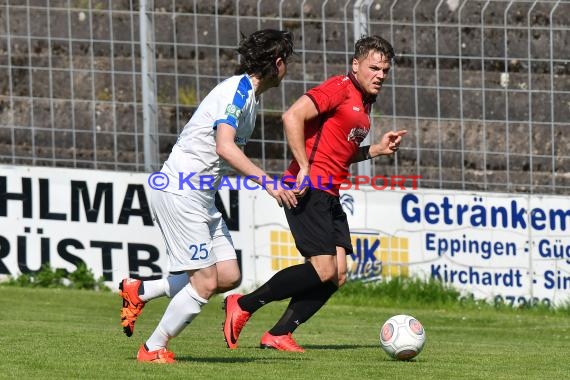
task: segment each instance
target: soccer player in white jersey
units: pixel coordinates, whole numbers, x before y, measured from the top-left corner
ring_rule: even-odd
[[[127,336],[132,336],[135,322],[146,302],[154,298],[166,295],[172,298],[156,329],[138,351],[137,360],[145,362],[170,363],[175,361],[173,353],[167,349],[168,341],[177,336],[196,317],[212,295],[234,289],[242,281],[236,254],[227,226],[215,206],[216,187],[231,168],[244,176],[251,176],[261,186],[267,174],[253,163],[242,151],[254,129],[260,94],[279,85],[287,71],[287,60],[293,53],[293,38],[291,32],[267,29],[255,32],[241,41],[237,50],[241,57],[240,65],[233,76],[218,84],[203,100],[184,128],[161,170],[168,177],[168,186],[162,190],[152,190],[151,205],[154,217],[162,233],[169,259],[169,271],[179,273],[164,279],[143,282],[137,279],[124,279],[119,286],[123,304],[121,315],[123,329]],[[282,206],[289,208],[296,206],[297,200],[293,192],[274,186],[266,186],[266,191]],[[201,176],[208,181],[200,181]]]

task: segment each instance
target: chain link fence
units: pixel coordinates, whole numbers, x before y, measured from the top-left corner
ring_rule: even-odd
[[[421,175],[420,187],[432,188],[570,195],[570,3],[565,1],[435,0],[301,0],[139,0],[1,0],[0,13],[0,164],[48,166],[138,171],[147,171],[159,168],[189,117],[210,89],[233,72],[237,62],[236,48],[241,36],[262,28],[282,28],[294,32],[297,55],[282,86],[264,93],[257,128],[245,151],[270,174],[280,174],[291,158],[283,135],[280,116],[300,95],[329,76],[347,73],[355,39],[362,34],[379,34],[392,42],[397,54],[392,72],[374,109],[372,141],[388,129],[407,129],[409,133],[399,153],[391,159],[376,159],[366,167],[354,167],[374,175]]]

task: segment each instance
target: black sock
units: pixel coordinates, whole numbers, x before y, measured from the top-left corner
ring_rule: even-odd
[[[296,295],[302,292],[305,292],[322,283],[318,275],[311,262],[306,263],[288,267],[278,272],[263,285],[254,291],[239,298],[238,303],[243,310],[253,313],[264,305],[273,301],[282,300]]]
[[[328,281],[314,288],[309,292],[295,296],[291,300],[284,314],[276,324],[269,332],[271,335],[285,335],[289,333],[293,333],[298,326],[305,322],[313,316],[328,300],[338,289],[335,283]]]

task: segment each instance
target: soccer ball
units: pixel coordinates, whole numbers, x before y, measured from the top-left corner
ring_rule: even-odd
[[[413,358],[419,354],[422,350],[426,339],[425,331],[421,323],[413,317],[408,315],[396,315],[389,318],[383,325],[380,331],[380,343],[383,350],[391,357],[398,360],[408,360]]]

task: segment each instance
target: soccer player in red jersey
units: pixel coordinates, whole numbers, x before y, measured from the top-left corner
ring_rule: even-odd
[[[346,256],[352,252],[352,246],[347,218],[339,201],[339,189],[351,163],[396,152],[406,131],[392,131],[385,133],[377,144],[359,146],[369,132],[371,107],[381,89],[391,67],[394,51],[389,42],[378,36],[366,36],[357,41],[350,71],[347,75],[332,77],[300,97],[283,116],[285,133],[294,159],[282,178],[296,188],[299,202],[296,208],[285,209],[287,220],[298,250],[308,260],[304,263],[283,269],[254,291],[246,295],[232,294],[225,299],[226,318],[224,324],[224,335],[229,348],[236,348],[239,335],[246,322],[256,310],[273,301],[291,298],[289,305],[280,320],[261,337],[260,347],[287,351],[304,352],[303,348],[298,345],[292,337],[294,330],[317,312],[346,280],[347,265]]]

